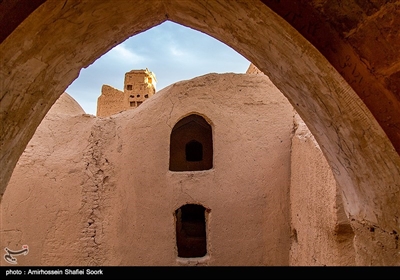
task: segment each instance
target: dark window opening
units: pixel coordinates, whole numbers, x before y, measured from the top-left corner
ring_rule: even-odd
[[[128,96],[131,98],[132,98],[136,97],[133,95]]]
[[[137,103],[137,107],[138,106],[142,104],[142,101],[138,101]]]
[[[203,148],[202,144],[194,140],[193,140],[188,143],[187,143],[185,148],[186,160],[189,161],[193,162],[200,161],[203,159]]]
[[[194,204],[188,204],[181,207],[175,211],[176,221],[176,238],[178,253],[178,257],[187,258],[204,257],[207,253],[206,228],[206,221],[205,214],[206,210],[203,206]]]
[[[139,98],[140,96],[138,93],[137,97]]]
[[[171,132],[170,141],[170,157],[169,170],[174,171],[195,171],[211,169],[213,164],[213,152],[212,129],[209,123],[202,117],[196,114],[192,114],[177,122]]]
[[[131,102],[130,103],[130,107],[134,107],[135,106],[135,102],[133,101]]]
[[[143,96],[146,98],[148,98],[148,94],[147,94]]]
[[[127,90],[132,90],[132,85],[127,85]]]

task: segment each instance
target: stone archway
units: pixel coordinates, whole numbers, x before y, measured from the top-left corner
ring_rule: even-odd
[[[101,55],[127,38],[168,20],[199,30],[229,45],[244,56],[270,77],[273,82],[287,97],[311,130],[322,149],[342,190],[346,210],[356,231],[359,257],[358,264],[399,264],[399,257],[394,246],[400,230],[399,221],[400,211],[396,205],[400,199],[400,159],[389,139],[365,105],[339,74],[317,50],[284,20],[259,1],[176,1],[172,0],[136,1],[134,6],[127,1],[95,1],[65,2],[54,0],[47,0],[24,20],[0,45],[2,91],[1,102],[1,148],[0,155],[3,168],[1,172],[1,193],[3,193],[17,160],[42,119],[53,103],[77,76],[82,67],[87,67]],[[370,228],[379,228],[380,234],[374,237],[379,242],[367,243],[373,237]]]

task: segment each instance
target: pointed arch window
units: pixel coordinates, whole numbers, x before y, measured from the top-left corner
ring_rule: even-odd
[[[176,124],[172,130],[170,138],[170,156],[169,169],[172,171],[194,171],[211,169],[213,165],[213,152],[212,129],[209,123],[201,116],[193,114],[184,118],[178,122]]]

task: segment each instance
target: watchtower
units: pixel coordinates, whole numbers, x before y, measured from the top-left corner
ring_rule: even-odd
[[[155,83],[156,85],[156,78],[154,73],[150,71],[146,68],[145,70],[133,70],[125,74],[124,87],[124,100],[127,100],[127,104],[129,108],[135,108],[142,104],[145,100],[155,94],[156,90]]]

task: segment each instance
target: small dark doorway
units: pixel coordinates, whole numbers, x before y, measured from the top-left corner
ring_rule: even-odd
[[[213,164],[213,154],[212,131],[210,124],[202,117],[196,114],[192,114],[177,122],[171,132],[170,141],[170,160],[169,169],[172,171],[194,171],[211,169]]]
[[[194,204],[188,204],[181,207],[175,211],[176,221],[176,238],[178,253],[178,257],[187,258],[202,257],[207,254],[206,229],[206,223],[205,214],[206,210],[203,206]]]

